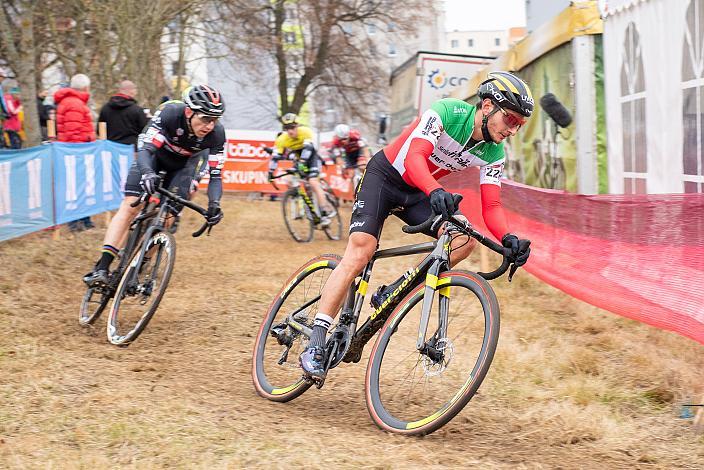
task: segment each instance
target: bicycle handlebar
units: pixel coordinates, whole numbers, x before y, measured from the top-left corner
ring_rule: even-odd
[[[165,189],[165,188],[160,184],[156,191],[167,198],[175,202],[191,209],[203,216],[207,215],[207,209],[204,208]],[[208,228],[208,233],[213,226],[206,220],[204,224],[195,232],[191,233],[193,237],[200,237]],[[149,195],[145,192],[134,202],[129,205],[132,207],[136,207],[144,202]],[[163,183],[166,172],[161,171],[159,174]]]
[[[511,268],[511,272],[509,275],[509,282],[517,268],[508,257],[509,250],[498,243],[485,236],[471,227],[468,222],[457,220],[454,216],[450,216],[447,222],[451,223],[460,231],[470,236],[486,247],[503,256],[503,260],[500,266],[496,269],[488,273],[478,272],[480,276],[487,280],[492,280],[498,278]],[[422,223],[414,226],[406,225],[402,227],[403,232],[411,234],[423,232],[438,226],[445,221],[442,217],[433,214],[431,217]],[[460,195],[454,194],[455,200]]]

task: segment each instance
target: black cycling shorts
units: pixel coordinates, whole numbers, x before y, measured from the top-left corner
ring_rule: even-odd
[[[400,175],[392,166],[383,152],[379,151],[369,161],[355,194],[355,200],[350,225],[350,233],[357,232],[367,233],[379,239],[385,219],[391,214],[395,215],[409,225],[417,225],[427,220],[433,214],[429,198],[424,192],[405,183]],[[435,238],[436,234],[428,230],[422,233]]]
[[[166,171],[165,181],[162,183],[167,189],[183,198],[188,199],[192,183],[198,177],[203,164],[203,160],[209,154],[208,150],[187,158],[176,156],[171,156],[168,165],[160,164],[161,158],[156,157],[156,165],[155,172]],[[139,197],[143,192],[140,185],[141,173],[135,160],[130,168],[125,184],[124,192],[126,196],[130,196]],[[174,204],[171,212],[177,214],[182,210],[183,206]],[[181,158],[184,163],[179,162],[174,164],[176,158]]]
[[[344,161],[344,168],[346,169],[353,168],[357,168],[359,158],[361,154],[361,148],[351,152],[345,153],[343,161]]]

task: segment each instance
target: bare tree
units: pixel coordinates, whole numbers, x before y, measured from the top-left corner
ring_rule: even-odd
[[[34,70],[36,53],[34,39],[34,19],[36,3],[29,0],[3,1],[0,5],[0,52],[6,59],[10,67],[15,73],[17,81],[20,87],[20,95],[23,106],[25,118],[25,131],[27,138],[27,142],[30,146],[39,145],[41,141],[41,136],[37,108],[35,104],[37,87]]]
[[[367,26],[374,26],[385,32],[391,24],[395,30],[390,34],[400,37],[412,33],[419,23],[435,13],[432,2],[417,0],[398,2],[383,0],[224,0],[223,5],[231,14],[222,16],[232,25],[223,29],[229,32],[228,40],[233,54],[239,62],[248,61],[254,70],[261,66],[263,55],[275,64],[278,79],[277,84],[280,113],[299,112],[308,99],[313,95],[347,108],[353,116],[362,119],[368,118],[367,112],[388,96],[378,91],[379,83],[387,83],[389,71],[385,68],[375,42],[367,33]]]

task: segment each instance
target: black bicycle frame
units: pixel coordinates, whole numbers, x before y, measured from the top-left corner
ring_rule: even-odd
[[[380,329],[403,297],[417,286],[421,278],[425,275],[425,291],[417,346],[419,350],[425,346],[425,337],[435,290],[437,286],[438,276],[442,270],[449,268],[449,246],[452,236],[447,230],[437,241],[404,246],[376,251],[372,258],[362,271],[359,282],[351,286],[343,306],[339,323],[348,329],[348,334],[351,339],[344,356],[336,355],[338,359],[331,364],[330,368],[334,367],[342,360],[350,358],[350,362],[356,362],[352,357],[359,354],[366,344]],[[387,300],[367,318],[363,325],[357,331],[356,328],[367,291],[368,284],[375,261],[379,259],[418,254],[429,253],[410,273],[397,289],[393,291]],[[318,295],[289,315],[287,321],[289,326],[310,338],[312,329],[295,320],[294,316],[320,299]]]

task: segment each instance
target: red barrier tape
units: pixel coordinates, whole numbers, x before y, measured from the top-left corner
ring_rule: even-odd
[[[512,231],[531,240],[531,255],[525,269],[543,281],[581,300],[614,313],[683,335],[704,344],[704,194],[630,195],[608,195],[588,196],[535,188],[503,180],[502,186],[502,202]],[[482,220],[477,171],[466,171],[449,175],[441,181],[445,187],[464,196],[461,206],[462,211],[480,231],[489,234]]]

